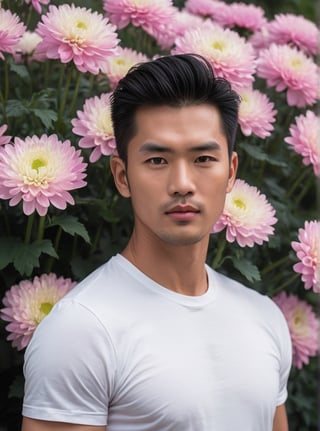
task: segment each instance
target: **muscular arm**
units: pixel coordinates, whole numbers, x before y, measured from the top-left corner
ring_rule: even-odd
[[[289,431],[288,424],[287,416],[285,407],[284,403],[276,408],[273,425],[273,431]]]
[[[82,425],[66,423],[47,421],[31,419],[24,416],[22,424],[22,431],[107,431],[106,426],[96,426]]]

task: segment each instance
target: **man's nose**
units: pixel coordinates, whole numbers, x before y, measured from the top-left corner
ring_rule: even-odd
[[[194,194],[195,190],[194,173],[191,166],[188,165],[188,163],[182,161],[178,162],[171,166],[169,174],[168,183],[168,193],[171,195],[179,195],[183,196],[190,195]]]

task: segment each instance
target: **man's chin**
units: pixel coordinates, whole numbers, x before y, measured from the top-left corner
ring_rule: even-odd
[[[184,234],[177,235],[169,234],[163,234],[158,236],[161,240],[169,245],[175,246],[177,247],[182,246],[180,247],[191,246],[197,244],[203,241],[208,239],[209,235],[209,233],[204,235],[203,233],[201,234],[188,234],[190,235]]]

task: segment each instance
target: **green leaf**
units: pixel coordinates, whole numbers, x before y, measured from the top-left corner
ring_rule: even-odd
[[[286,166],[286,163],[280,161],[273,158],[265,152],[263,151],[261,147],[243,143],[238,145],[248,154],[254,159],[260,161],[267,161],[272,165],[282,167]]]
[[[31,80],[31,78],[28,70],[25,65],[12,63],[10,65],[10,71],[14,72],[21,78],[25,81],[29,83]]]
[[[15,253],[17,249],[21,243],[17,238],[11,238],[7,237],[9,238],[0,238],[0,270],[4,268],[8,265],[13,262]]]
[[[25,275],[30,276],[32,272],[35,267],[39,267],[39,258],[41,255],[43,253],[53,257],[58,258],[51,241],[46,239],[47,240],[37,241],[31,244],[27,244],[21,243],[17,248],[14,257],[14,265],[16,269],[21,275]]]
[[[78,235],[83,238],[86,242],[90,244],[90,238],[86,229],[84,225],[77,220],[79,219],[75,217],[70,215],[63,215],[53,219],[49,226],[53,226],[57,225],[61,227],[65,232],[73,236]]]
[[[37,109],[35,108],[31,110],[37,118],[39,118],[43,124],[48,130],[57,119],[57,114],[55,111],[48,109]]]
[[[242,258],[234,258],[232,259],[234,267],[237,269],[241,272],[242,275],[246,277],[246,278],[249,282],[260,281],[261,279],[260,273],[256,265],[252,264],[249,260]]]
[[[6,108],[6,113],[8,117],[19,117],[23,115],[27,114],[30,112],[28,108],[19,100],[15,99],[10,99],[7,101]]]

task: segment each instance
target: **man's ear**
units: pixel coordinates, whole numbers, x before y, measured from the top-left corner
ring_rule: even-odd
[[[110,166],[113,176],[116,187],[119,192],[123,197],[128,198],[131,196],[130,191],[130,189],[127,177],[125,162],[118,156],[111,156],[110,161]]]
[[[231,161],[229,171],[229,176],[227,188],[227,193],[228,193],[232,190],[236,177],[238,165],[238,156],[236,152],[233,152],[231,156]]]

